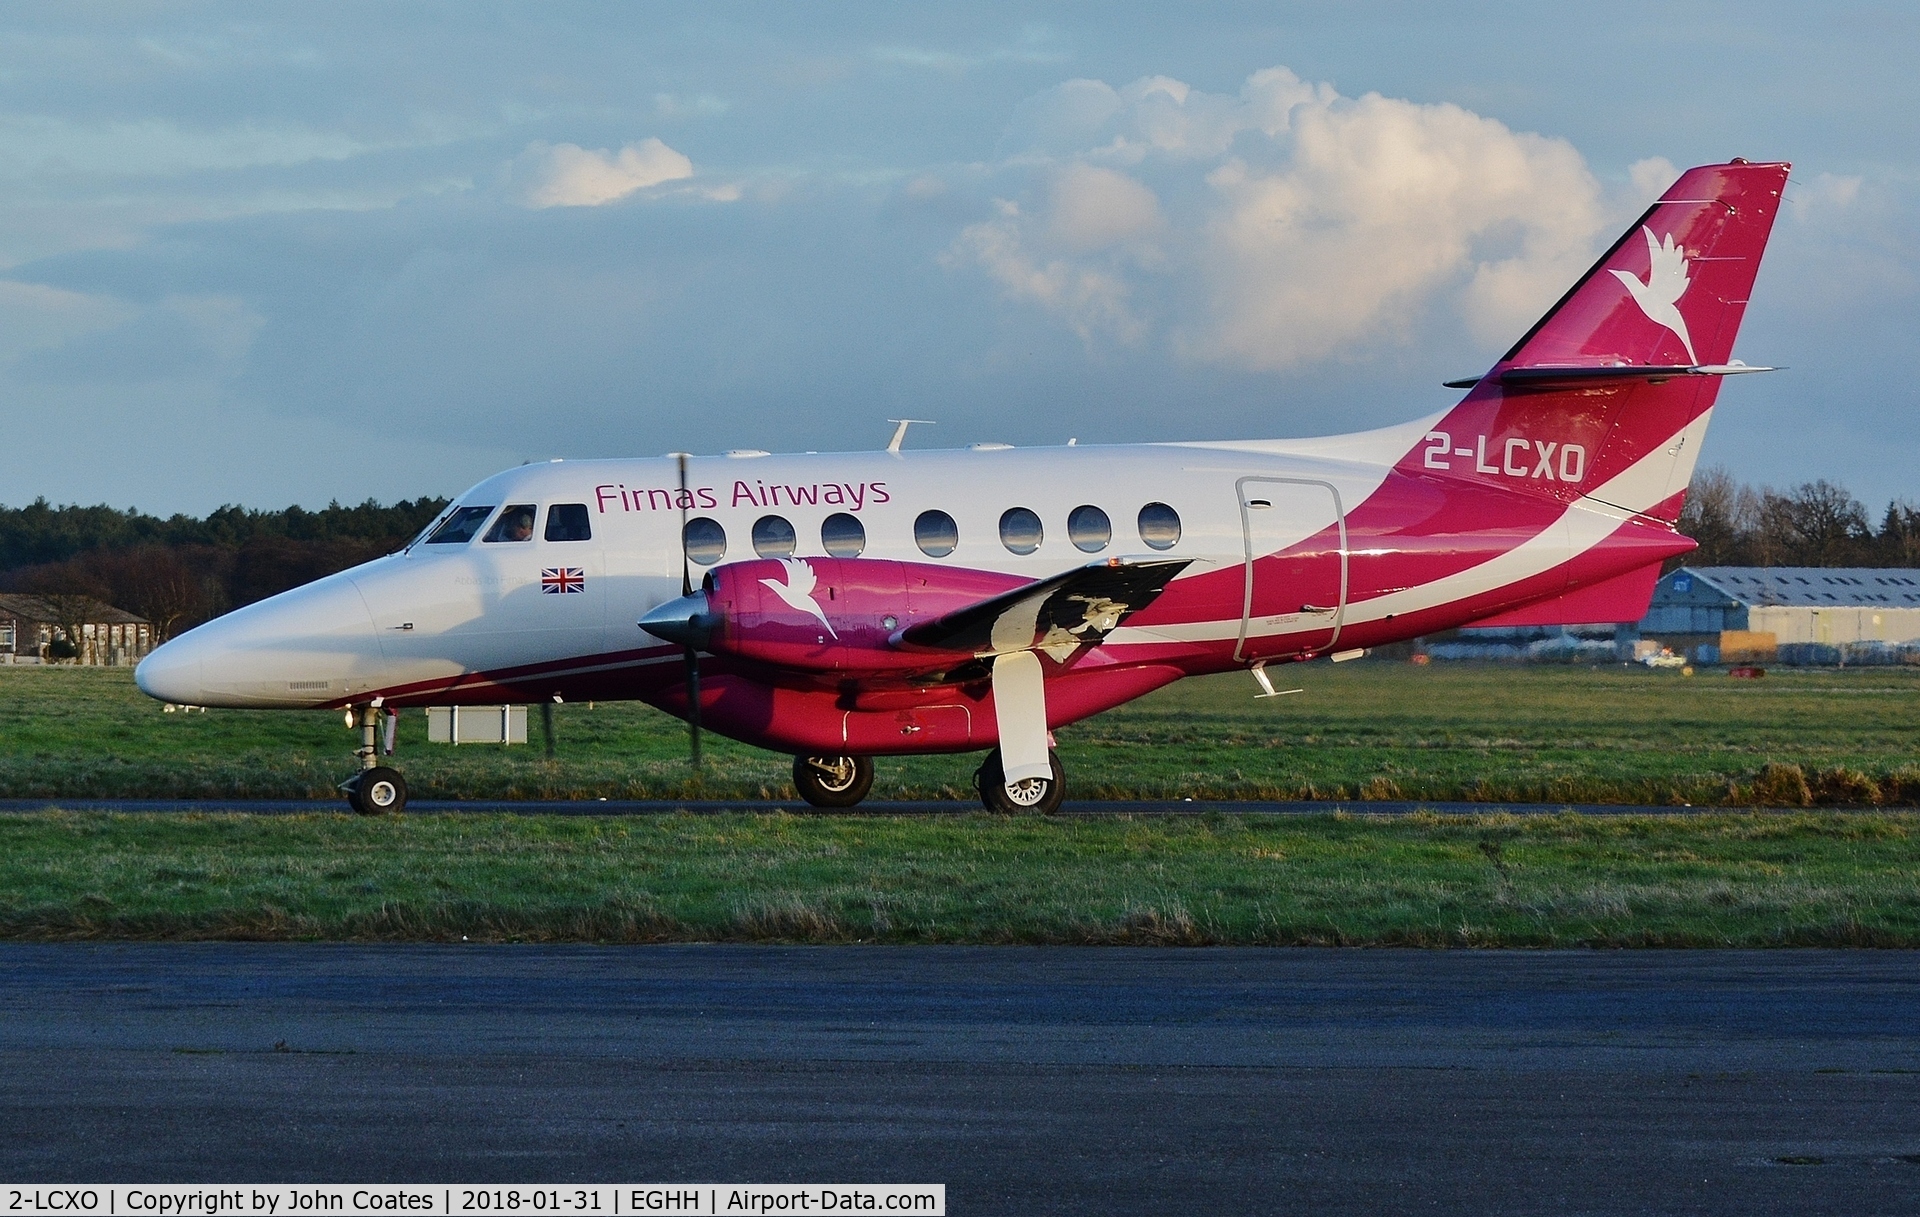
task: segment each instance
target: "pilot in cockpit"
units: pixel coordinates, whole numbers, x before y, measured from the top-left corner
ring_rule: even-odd
[[[535,517],[535,508],[531,506],[521,506],[515,505],[506,509],[487,539],[491,541],[529,541],[533,536]]]

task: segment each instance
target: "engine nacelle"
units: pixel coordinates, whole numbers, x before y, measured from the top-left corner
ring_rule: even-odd
[[[971,652],[940,653],[896,643],[899,634],[914,623],[931,620],[1032,582],[1018,576],[880,559],[805,558],[745,561],[719,566],[708,574],[700,591],[655,609],[640,621],[642,628],[670,641],[794,671],[826,673],[907,673],[935,670],[970,656]]]

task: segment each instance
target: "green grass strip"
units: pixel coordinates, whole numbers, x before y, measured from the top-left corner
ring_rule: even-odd
[[[1294,665],[1283,674],[1303,695],[1257,702],[1246,675],[1187,680],[1057,733],[1072,798],[1348,799],[1727,806],[1920,805],[1920,668],[1784,671],[1756,680],[1627,669],[1365,662]],[[295,798],[335,801],[358,739],[334,712],[217,710],[174,714],[137,692],[126,669],[0,667],[0,797]],[[398,762],[418,799],[791,798],[790,758],[710,735],[704,771],[690,769],[685,724],[638,703],[557,706],[557,757],[545,760],[536,716],[530,747],[431,745],[420,710],[401,718]],[[881,757],[872,798],[973,801],[971,756]]]
[[[331,814],[270,817],[205,813],[148,815],[55,812],[0,816],[0,935],[17,939],[95,938],[598,942],[724,941],[1147,944],[1316,944],[1454,946],[1920,946],[1920,816],[1909,812],[1805,812],[1655,816],[1222,816],[1046,819],[965,814],[931,817],[808,817],[774,813],[607,818],[423,815],[373,819]]]

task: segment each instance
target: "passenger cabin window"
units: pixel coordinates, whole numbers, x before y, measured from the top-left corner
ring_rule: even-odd
[[[821,524],[821,539],[823,547],[830,556],[846,558],[858,557],[863,551],[866,543],[865,528],[858,518],[845,512],[830,515]]]
[[[453,512],[427,540],[425,544],[461,544],[471,541],[494,510],[493,506],[471,506],[460,508]]]
[[[784,558],[792,555],[796,546],[796,532],[789,520],[777,515],[767,515],[758,519],[753,526],[751,533],[753,548],[760,558]]]
[[[545,540],[552,542],[567,541],[587,541],[592,538],[588,508],[584,503],[553,504],[549,509],[544,535]]]
[[[946,557],[958,547],[958,527],[951,516],[937,509],[923,512],[916,518],[914,528],[916,544],[925,555],[932,557]]]
[[[1109,516],[1097,506],[1083,505],[1071,511],[1068,521],[1068,538],[1076,548],[1088,553],[1098,552],[1106,547],[1110,540],[1112,531]]]
[[[1146,505],[1140,510],[1137,521],[1139,534],[1144,543],[1155,550],[1166,550],[1177,544],[1181,536],[1181,520],[1174,508],[1164,503],[1154,502]]]
[[[726,552],[727,540],[724,528],[716,521],[707,517],[698,517],[687,522],[683,530],[683,544],[687,557],[697,564],[708,566],[718,562]]]
[[[1020,555],[1032,554],[1041,546],[1044,536],[1042,522],[1039,516],[1031,510],[1023,507],[1015,507],[1004,512],[999,521],[999,534],[1004,546],[1012,553]]]
[[[511,505],[506,507],[484,538],[484,543],[529,541],[533,538],[536,506],[530,505]]]

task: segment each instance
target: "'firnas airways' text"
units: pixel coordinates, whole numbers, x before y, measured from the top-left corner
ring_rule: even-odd
[[[891,502],[886,482],[790,484],[734,481],[727,506],[788,507],[829,505],[845,507],[856,512],[867,506]],[[599,512],[604,514],[617,507],[624,512],[670,511],[720,508],[720,492],[714,487],[627,488],[624,484],[601,484],[594,489]]]

